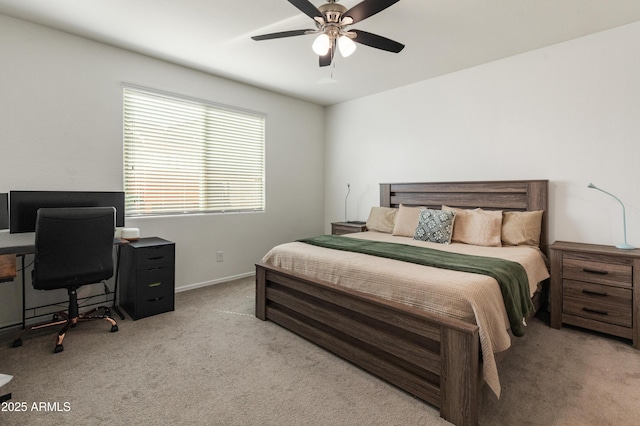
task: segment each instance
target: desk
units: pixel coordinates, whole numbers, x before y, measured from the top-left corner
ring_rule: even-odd
[[[16,274],[15,266],[16,256],[21,257],[22,283],[22,321],[21,323],[23,330],[26,325],[26,317],[25,313],[26,309],[25,280],[25,255],[35,253],[35,232],[23,233],[11,233],[7,230],[0,230],[0,281],[15,278]],[[114,289],[113,308],[123,320],[124,316],[120,312],[116,304],[116,300],[118,279],[118,272],[120,252],[119,246],[129,242],[119,239],[114,239],[114,245],[117,245],[117,258],[114,269],[115,283]],[[14,326],[19,324],[13,324],[2,328]]]
[[[16,256],[21,256],[22,280],[22,320],[21,324],[23,329],[25,328],[26,319],[25,312],[26,308],[25,293],[25,280],[24,276],[25,262],[25,254],[35,253],[35,233],[21,233],[11,234],[7,229],[0,231],[0,279],[4,281],[12,279],[16,276]]]
[[[2,230],[0,233],[0,280],[12,279],[16,276],[15,263],[16,255],[22,256],[24,261],[24,254],[35,253],[35,233],[24,233],[12,234],[6,230]]]
[[[7,230],[0,230],[0,255],[8,254],[10,255],[35,253],[35,233],[32,232],[28,233],[11,233]]]

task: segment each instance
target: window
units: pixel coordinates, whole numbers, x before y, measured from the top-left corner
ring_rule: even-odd
[[[239,211],[263,211],[265,205],[264,160],[265,142],[265,115],[245,111],[129,86],[124,86],[124,179],[126,211],[127,216],[134,216]]]

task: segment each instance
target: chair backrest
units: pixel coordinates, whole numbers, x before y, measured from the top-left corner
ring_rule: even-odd
[[[111,207],[79,207],[77,208],[42,208],[38,210],[36,222],[35,251],[33,285],[35,289],[77,288],[85,284],[97,283],[113,276],[113,247],[115,227],[115,209]]]

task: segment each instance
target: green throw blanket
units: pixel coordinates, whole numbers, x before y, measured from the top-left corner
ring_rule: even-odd
[[[440,268],[487,275],[496,279],[500,287],[512,331],[515,336],[524,336],[523,318],[534,312],[534,307],[529,294],[529,287],[528,278],[525,270],[519,263],[495,258],[454,253],[403,244],[364,240],[336,235],[323,235],[317,237],[302,239],[297,241],[305,243],[332,249],[355,252]]]

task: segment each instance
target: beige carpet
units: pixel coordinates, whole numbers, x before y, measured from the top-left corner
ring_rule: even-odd
[[[128,319],[119,323],[120,332],[110,333],[108,324],[96,323],[82,324],[67,335],[64,353],[52,354],[54,338],[51,333],[28,336],[21,348],[9,348],[14,333],[0,335],[0,373],[11,374],[14,378],[0,393],[13,392],[12,403],[26,408],[23,412],[0,411],[0,425],[157,425],[161,424],[226,425],[446,425],[434,408],[361,370],[270,322],[263,322],[253,317],[254,297],[253,279],[246,279],[176,294],[176,311],[136,321]],[[628,342],[569,328],[551,330],[541,318],[530,321],[526,337],[519,339],[500,365],[503,394],[500,401],[484,388],[480,419],[481,425],[635,425],[640,417],[640,352],[633,349]]]

